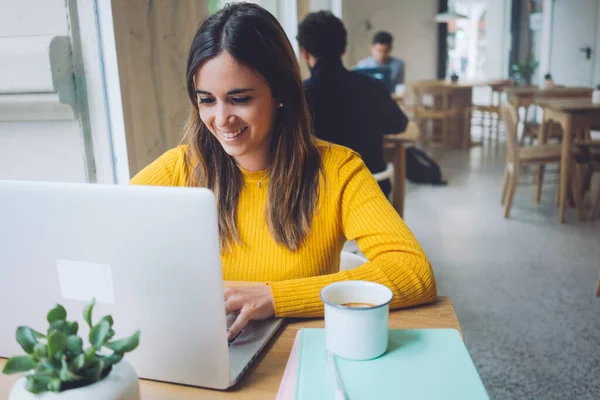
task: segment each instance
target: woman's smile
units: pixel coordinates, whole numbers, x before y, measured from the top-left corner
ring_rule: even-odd
[[[229,131],[226,130],[222,130],[218,128],[217,129],[220,135],[224,137],[225,139],[230,140],[236,139],[245,132],[247,131],[248,126],[246,126],[234,131],[229,130]]]

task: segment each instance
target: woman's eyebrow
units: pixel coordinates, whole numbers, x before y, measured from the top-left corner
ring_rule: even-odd
[[[256,90],[252,88],[240,88],[238,89],[234,89],[230,91],[227,92],[227,95],[233,95],[240,94]],[[199,94],[208,95],[212,95],[210,92],[199,89],[195,89],[195,93]]]
[[[228,95],[232,95],[245,93],[250,91],[254,91],[254,89],[252,88],[241,88],[239,89],[235,89],[228,92],[227,93]]]

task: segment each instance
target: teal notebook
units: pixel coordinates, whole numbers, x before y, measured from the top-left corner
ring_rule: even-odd
[[[376,399],[425,399],[429,400],[442,399],[452,399],[469,400],[489,398],[458,331],[453,329],[418,329],[416,330],[390,330],[388,351],[382,356],[376,359],[367,361],[350,361],[336,357],[336,362],[349,400]],[[311,329],[303,328],[300,337],[300,349],[298,361],[296,400],[335,399],[333,379],[327,364],[325,349],[325,333],[323,329]]]

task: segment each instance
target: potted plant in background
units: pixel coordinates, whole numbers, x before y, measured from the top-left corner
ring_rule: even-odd
[[[6,363],[2,372],[6,374],[27,373],[15,383],[9,396],[9,400],[33,400],[41,397],[45,400],[66,400],[85,399],[104,400],[139,399],[139,386],[137,374],[130,364],[122,360],[124,354],[134,350],[139,344],[140,331],[135,332],[131,337],[119,340],[112,340],[115,334],[112,317],[108,315],[103,317],[93,326],[92,321],[92,311],[96,301],[92,300],[85,308],[83,314],[84,320],[90,328],[89,337],[90,346],[85,348],[81,337],[77,335],[79,326],[77,322],[67,321],[67,312],[60,304],[47,313],[48,327],[46,335],[24,326],[19,327],[16,332],[16,339],[27,355],[12,357]]]
[[[515,80],[522,86],[532,86],[532,78],[539,64],[539,62],[532,57],[528,57],[518,63],[512,65],[513,76]]]

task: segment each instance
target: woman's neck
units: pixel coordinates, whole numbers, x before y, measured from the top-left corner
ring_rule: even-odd
[[[247,157],[242,156],[240,157],[235,157],[236,163],[242,168],[247,171],[252,172],[265,170],[269,168],[268,157],[245,156]]]

